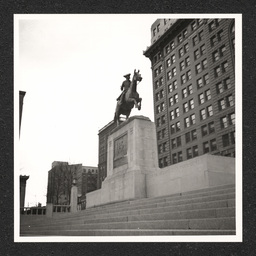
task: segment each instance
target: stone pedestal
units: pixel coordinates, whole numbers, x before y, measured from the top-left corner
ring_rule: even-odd
[[[141,116],[133,116],[113,130],[112,134],[108,138],[107,178],[103,181],[101,189],[87,194],[87,207],[117,201],[147,197],[146,182],[146,175],[156,170],[157,168],[157,150],[155,130],[155,126],[153,122],[151,122],[149,118]]]

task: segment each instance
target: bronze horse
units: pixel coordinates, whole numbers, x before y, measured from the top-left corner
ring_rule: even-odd
[[[142,80],[141,74],[139,73],[139,69],[137,73],[135,68],[133,77],[131,83],[131,84],[129,88],[126,93],[125,93],[123,102],[120,105],[120,102],[117,102],[117,104],[115,112],[114,121],[117,122],[118,126],[120,123],[120,116],[121,114],[126,116],[126,118],[127,120],[130,115],[131,111],[134,106],[140,110],[141,108],[141,104],[142,98],[140,98],[138,93],[137,92],[137,82]]]

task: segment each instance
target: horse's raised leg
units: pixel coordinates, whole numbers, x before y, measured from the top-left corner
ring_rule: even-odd
[[[142,109],[141,108],[141,106],[142,98],[139,98],[138,103],[138,110]]]

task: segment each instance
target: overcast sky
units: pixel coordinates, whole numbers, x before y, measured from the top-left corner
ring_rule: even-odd
[[[17,24],[15,37],[16,49],[16,81],[15,88],[26,92],[24,100],[21,130],[19,142],[19,175],[30,175],[27,182],[25,206],[31,206],[39,202],[46,204],[47,176],[53,161],[66,161],[72,163],[81,163],[86,166],[98,166],[98,131],[113,119],[117,98],[121,92],[120,87],[124,79],[123,75],[130,73],[135,69],[140,69],[143,79],[136,89],[143,99],[141,112],[133,108],[131,115],[143,115],[149,117],[153,122],[153,101],[151,67],[150,60],[143,55],[143,51],[150,45],[150,30],[152,23],[160,16],[150,15],[21,15]]]

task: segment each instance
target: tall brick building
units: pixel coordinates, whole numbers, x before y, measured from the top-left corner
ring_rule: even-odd
[[[151,27],[151,45],[144,51],[144,55],[150,59],[152,67],[154,102],[154,112],[157,136],[159,167],[167,166],[207,153],[235,157],[235,35],[235,28],[234,19],[157,19]]]

